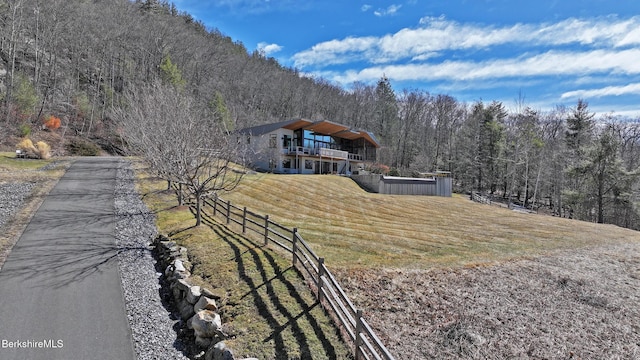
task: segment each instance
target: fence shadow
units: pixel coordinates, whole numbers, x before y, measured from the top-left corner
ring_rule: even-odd
[[[284,273],[273,257],[264,250],[271,244],[278,249],[292,255],[292,266],[284,271],[293,270],[303,282],[308,281],[309,286],[316,295],[317,303],[333,321],[336,331],[346,344],[353,345],[355,360],[373,357],[380,359],[393,360],[393,357],[362,316],[362,310],[356,308],[324,263],[324,258],[318,257],[298,233],[296,228],[291,229],[270,220],[268,215],[261,215],[252,212],[245,207],[241,208],[214,196],[212,200],[205,200],[202,205],[202,214],[203,222],[209,225],[232,249],[235,254],[234,259],[238,265],[238,270],[241,275],[247,275],[243,255],[250,254],[263,279],[243,278],[246,284],[257,293],[263,286],[267,288],[267,298],[275,296],[270,294],[272,282],[280,277]],[[298,294],[294,286],[289,283],[280,291]],[[317,334],[322,344],[330,344],[325,333]],[[277,323],[269,317],[273,314],[261,314],[272,327]],[[282,313],[290,321],[295,318],[301,318],[288,311]],[[277,331],[264,341],[274,340],[278,343],[279,339]],[[254,301],[257,308],[265,304],[262,298],[256,300],[254,295]],[[216,215],[224,219],[226,226],[216,222]],[[265,269],[269,269],[276,275],[269,279]],[[195,216],[194,203],[188,203],[190,210]],[[232,228],[241,228],[242,234],[233,232]],[[276,295],[274,305],[282,305]],[[301,344],[304,349],[308,344],[302,338]],[[228,241],[235,238],[240,239],[237,244]],[[255,238],[264,240],[259,244],[251,239]],[[205,211],[209,206],[212,211],[210,215]],[[328,353],[335,357],[335,348]],[[261,281],[261,285],[256,288],[256,281]],[[321,329],[315,322],[314,329]],[[302,312],[308,311],[310,304]],[[294,332],[296,326],[291,325]]]
[[[249,239],[231,232],[210,218],[206,218],[204,222],[229,247],[233,254],[232,260],[236,262],[239,279],[249,290],[239,298],[243,299],[250,298],[259,314],[273,331],[263,339],[263,343],[273,342],[275,359],[289,359],[293,356],[298,356],[302,359],[312,358],[312,343],[320,343],[327,357],[331,359],[337,359],[336,349],[312,312],[319,304],[312,296],[304,296],[301,291],[309,292],[307,288],[300,289],[286,277],[293,272],[302,284],[304,279],[301,273],[292,266],[282,269],[269,249]],[[287,344],[283,333],[287,330],[291,331],[299,348],[299,353],[293,354],[289,353],[292,345]],[[287,291],[282,291],[283,286]]]

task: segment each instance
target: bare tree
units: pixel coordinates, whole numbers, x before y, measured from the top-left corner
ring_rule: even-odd
[[[201,225],[201,206],[203,198],[208,195],[231,190],[236,187],[243,175],[242,167],[244,163],[242,144],[225,130],[223,124],[215,121],[206,108],[198,105],[193,97],[171,85],[165,85],[156,80],[150,85],[146,85],[126,96],[129,107],[114,110],[114,116],[120,123],[123,137],[130,148],[130,152],[142,156],[159,176],[186,189],[196,203],[196,226]]]

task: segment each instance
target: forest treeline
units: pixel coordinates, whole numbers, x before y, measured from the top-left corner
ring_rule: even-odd
[[[4,138],[19,137],[38,130],[52,116],[61,119],[62,142],[67,137],[81,137],[93,140],[112,151],[122,151],[118,125],[112,117],[115,109],[127,109],[127,93],[159,79],[181,88],[210,112],[210,121],[221,123],[229,130],[299,117],[315,120],[329,120],[372,132],[380,142],[379,163],[387,165],[395,173],[411,176],[424,171],[451,171],[458,192],[478,191],[530,208],[542,209],[555,215],[640,229],[639,204],[640,120],[590,112],[587,100],[580,100],[572,107],[557,107],[550,112],[530,108],[522,98],[509,110],[501,101],[464,103],[451,96],[414,89],[395,91],[383,74],[376,84],[354,83],[347,89],[320,78],[313,78],[287,67],[257,51],[252,52],[217,29],[211,29],[166,1],[148,0],[0,0],[0,123]]]

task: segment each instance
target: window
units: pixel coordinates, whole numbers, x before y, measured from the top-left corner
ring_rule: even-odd
[[[305,169],[310,170],[314,169],[313,168],[313,161],[311,160],[305,160]]]
[[[276,148],[277,146],[277,135],[275,134],[271,134],[269,140],[269,148]]]
[[[288,169],[292,168],[291,167],[291,159],[284,159],[282,163],[283,167],[283,168]]]
[[[335,141],[331,136],[327,135],[319,134],[308,130],[304,130],[303,135],[304,147],[309,148],[327,148],[336,149],[337,145]]]
[[[283,138],[283,148],[289,148],[291,144],[291,136],[287,135],[284,135]]]

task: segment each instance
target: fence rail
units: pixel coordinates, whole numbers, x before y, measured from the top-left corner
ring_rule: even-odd
[[[481,195],[476,192],[471,192],[471,200],[480,203],[499,207],[506,208],[516,211],[528,213],[536,213],[536,210],[532,210],[520,205],[510,202],[506,203],[502,201],[493,201],[490,197]]]
[[[303,275],[311,282],[312,288],[320,305],[336,319],[337,324],[346,334],[351,342],[356,360],[370,359],[387,360],[396,360],[377,336],[363,317],[362,310],[356,308],[325,264],[324,259],[315,253],[298,232],[297,228],[290,229],[271,220],[268,215],[260,215],[246,209],[246,207],[240,208],[218,197],[214,197],[203,200],[203,211],[211,211],[210,216],[222,218],[229,224],[233,223],[242,227],[243,234],[250,232],[255,233],[263,239],[265,245],[274,244],[290,253],[292,257],[292,265],[302,271]]]
[[[471,199],[475,202],[491,205],[492,203],[490,199],[479,194],[480,193],[472,192],[471,195]]]

